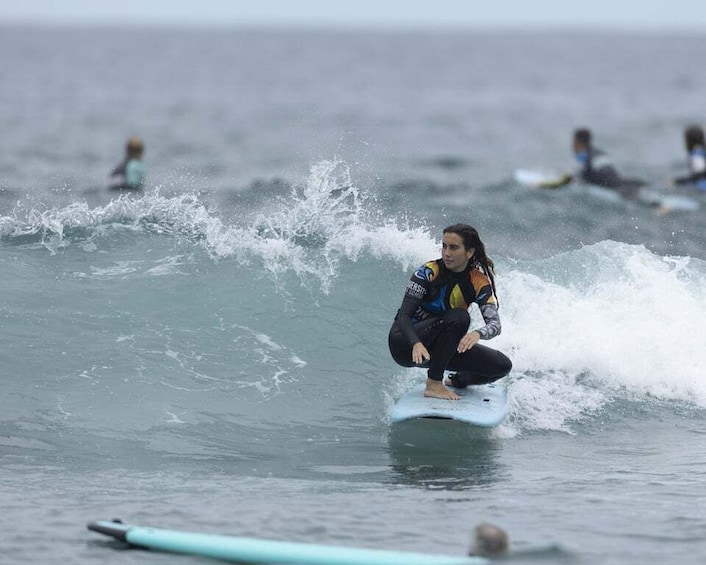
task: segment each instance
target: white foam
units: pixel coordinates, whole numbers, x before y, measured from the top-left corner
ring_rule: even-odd
[[[642,247],[612,242],[602,242],[530,267],[535,273],[528,272],[528,265],[502,272],[498,279],[504,332],[491,344],[510,353],[514,363],[514,380],[511,390],[516,416],[523,415],[529,426],[544,429],[565,429],[565,423],[593,411],[620,395],[639,400],[650,398],[684,401],[706,407],[706,382],[703,378],[706,354],[701,342],[706,316],[704,289],[706,266],[703,261],[687,258],[659,257]]]

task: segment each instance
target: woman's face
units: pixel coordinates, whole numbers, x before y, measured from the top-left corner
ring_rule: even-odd
[[[461,272],[467,267],[468,263],[473,256],[475,251],[473,248],[466,250],[461,236],[455,233],[447,233],[443,235],[442,244],[442,257],[445,267],[454,272]]]

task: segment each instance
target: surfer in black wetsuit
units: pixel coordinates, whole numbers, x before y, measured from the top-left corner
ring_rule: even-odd
[[[604,152],[593,146],[591,131],[582,127],[574,132],[573,143],[573,150],[576,158],[582,166],[579,176],[583,182],[597,186],[614,190],[620,193],[624,198],[634,198],[638,196],[640,187],[645,186],[645,182],[639,179],[625,178],[620,175]]]
[[[393,359],[400,365],[406,367],[428,367],[425,396],[454,400],[460,399],[457,394],[444,386],[443,378],[445,370],[456,371],[449,379],[449,384],[459,388],[471,385],[489,383],[507,375],[513,367],[510,359],[502,353],[477,343],[480,339],[487,340],[500,334],[501,327],[494,287],[494,265],[486,254],[485,247],[476,230],[468,224],[454,224],[443,231],[442,258],[425,263],[416,270],[407,286],[402,303],[389,332],[389,346]],[[468,309],[472,303],[478,304],[486,326],[469,331],[470,317]]]
[[[704,132],[702,128],[698,126],[691,126],[685,129],[684,136],[685,143],[688,159],[689,175],[678,177],[671,180],[673,184],[681,185],[692,184],[698,189],[702,191],[706,191],[706,144],[704,138]]]
[[[581,128],[574,131],[572,147],[574,155],[581,167],[575,175],[565,174],[557,180],[540,184],[543,188],[557,188],[565,185],[574,180],[600,187],[614,190],[625,198],[632,199],[637,198],[641,187],[645,186],[645,182],[639,179],[621,177],[609,158],[603,151],[593,146],[591,130],[585,128]]]

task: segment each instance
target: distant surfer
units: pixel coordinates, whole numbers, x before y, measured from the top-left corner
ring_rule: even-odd
[[[507,375],[513,367],[510,359],[502,353],[477,343],[482,339],[487,340],[501,334],[501,325],[495,292],[494,267],[475,228],[466,224],[456,224],[443,229],[442,258],[425,263],[416,270],[407,286],[402,302],[389,333],[389,346],[393,359],[400,365],[406,367],[428,367],[425,396],[453,400],[461,398],[443,383],[444,370],[455,371],[447,383],[458,388],[492,382]],[[468,309],[472,303],[477,303],[486,325],[469,332],[470,316]]]
[[[143,161],[144,147],[143,141],[137,136],[133,136],[128,141],[126,147],[126,155],[124,159],[111,173],[108,183],[108,188],[114,190],[141,190],[144,186],[146,173],[146,169]]]
[[[679,177],[672,179],[672,184],[683,185],[691,184],[701,191],[706,191],[706,144],[704,140],[704,130],[699,126],[688,126],[684,132],[684,139],[687,153],[689,173],[688,175]]]
[[[558,188],[576,180],[592,185],[608,189],[614,190],[626,199],[633,199],[639,196],[640,188],[647,184],[639,179],[621,177],[609,158],[603,151],[593,145],[591,130],[584,128],[580,128],[574,131],[572,145],[574,156],[581,168],[574,174],[566,174],[554,180],[541,182],[539,186],[545,188]]]

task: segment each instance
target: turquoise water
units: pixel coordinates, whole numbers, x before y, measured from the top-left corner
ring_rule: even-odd
[[[15,144],[0,157],[1,332],[0,449],[1,552],[14,563],[62,560],[74,563],[200,562],[194,558],[127,552],[84,529],[87,522],[101,518],[191,531],[462,555],[475,524],[488,520],[508,529],[517,560],[541,563],[699,563],[704,559],[705,356],[700,340],[706,317],[703,210],[662,215],[636,202],[610,202],[581,193],[534,191],[511,181],[515,168],[569,166],[566,139],[577,115],[602,127],[607,144],[654,185],[679,168],[681,122],[698,114],[704,78],[690,76],[683,54],[704,43],[700,38],[645,37],[326,34],[36,29],[3,33],[4,51],[25,62],[10,72],[18,89],[4,93],[0,113]],[[496,265],[503,334],[489,343],[510,355],[515,369],[504,381],[510,404],[507,421],[490,432],[444,421],[391,425],[388,414],[396,398],[424,379],[424,372],[395,366],[387,350],[387,332],[413,268],[439,254],[441,229],[459,220],[476,224]],[[101,186],[135,123],[146,140],[150,184],[143,194],[108,194]],[[601,80],[572,99],[563,95],[585,76],[576,64],[587,53],[616,53]],[[143,73],[143,86],[107,80],[127,76],[122,63],[105,63],[121,52]],[[664,59],[655,93],[645,94],[658,70],[631,64],[657,54]],[[523,62],[549,57],[554,80]],[[127,126],[114,115],[133,96]],[[496,65],[477,51],[486,43],[495,47]],[[77,75],[59,72],[81,53]],[[151,47],[155,57],[136,63],[137,52]],[[239,55],[244,44],[254,47],[252,58]]]

